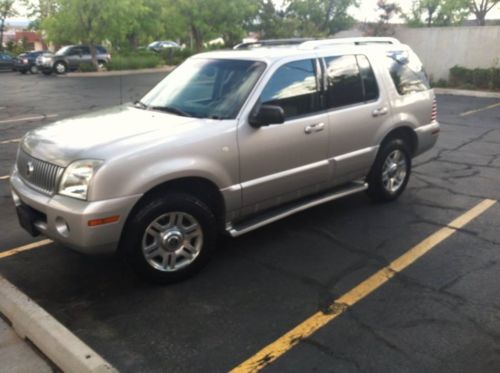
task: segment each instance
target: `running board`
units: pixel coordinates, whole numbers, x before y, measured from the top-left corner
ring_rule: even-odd
[[[351,183],[341,186],[322,194],[313,196],[306,199],[291,203],[271,210],[249,220],[241,222],[234,226],[229,224],[226,230],[232,237],[237,237],[251,231],[289,216],[312,207],[341,198],[346,196],[364,191],[368,188],[368,184],[364,182],[351,182]]]

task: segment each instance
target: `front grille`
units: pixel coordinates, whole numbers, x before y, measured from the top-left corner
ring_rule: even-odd
[[[59,179],[61,176],[64,168],[38,159],[32,157],[21,149],[18,154],[17,165],[18,171],[23,180],[35,189],[46,194],[55,194]]]

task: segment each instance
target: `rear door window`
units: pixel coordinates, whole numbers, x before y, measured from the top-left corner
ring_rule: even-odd
[[[367,102],[377,98],[379,93],[377,83],[371,66],[366,56],[362,55],[342,55],[344,56],[325,57],[327,80],[327,102],[329,108],[334,108]]]
[[[405,95],[430,89],[430,85],[425,71],[422,64],[417,56],[411,51],[395,51],[387,54],[387,58],[386,59],[390,74],[397,90],[400,95]]]
[[[288,119],[313,113],[320,110],[320,100],[318,86],[317,76],[314,59],[305,59],[307,60],[294,61],[286,64],[280,67],[269,80],[261,95],[260,99],[263,104],[276,105],[282,107],[285,113],[285,118]]]

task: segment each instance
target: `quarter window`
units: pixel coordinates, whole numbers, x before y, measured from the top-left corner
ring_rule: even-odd
[[[275,105],[281,106],[285,113],[285,118],[287,119],[315,112],[320,110],[320,104],[318,87],[314,60],[308,59],[288,63],[280,67],[271,78],[264,89],[259,100],[264,104]]]
[[[388,68],[392,79],[399,94],[404,95],[414,92],[418,92],[428,90],[430,87],[425,71],[418,57],[412,51],[396,51],[388,54],[387,59]]]

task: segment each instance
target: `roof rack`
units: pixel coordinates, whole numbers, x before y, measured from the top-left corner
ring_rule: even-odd
[[[351,38],[323,39],[306,41],[306,42],[300,44],[300,49],[317,49],[327,47],[334,45],[362,45],[385,44],[400,44],[399,40],[395,38],[389,37],[353,37]]]
[[[316,49],[328,47],[334,45],[359,45],[382,44],[400,44],[398,39],[390,37],[352,37],[350,38],[337,38],[325,39],[303,38],[276,39],[260,40],[253,42],[240,43],[233,48],[237,50],[258,48],[263,47],[273,47],[297,45],[300,49]]]
[[[237,50],[244,49],[249,49],[262,47],[275,46],[283,46],[296,45],[300,45],[307,42],[316,40],[312,38],[290,38],[288,39],[274,39],[260,40],[253,42],[249,42],[241,43],[237,45],[232,48]]]

